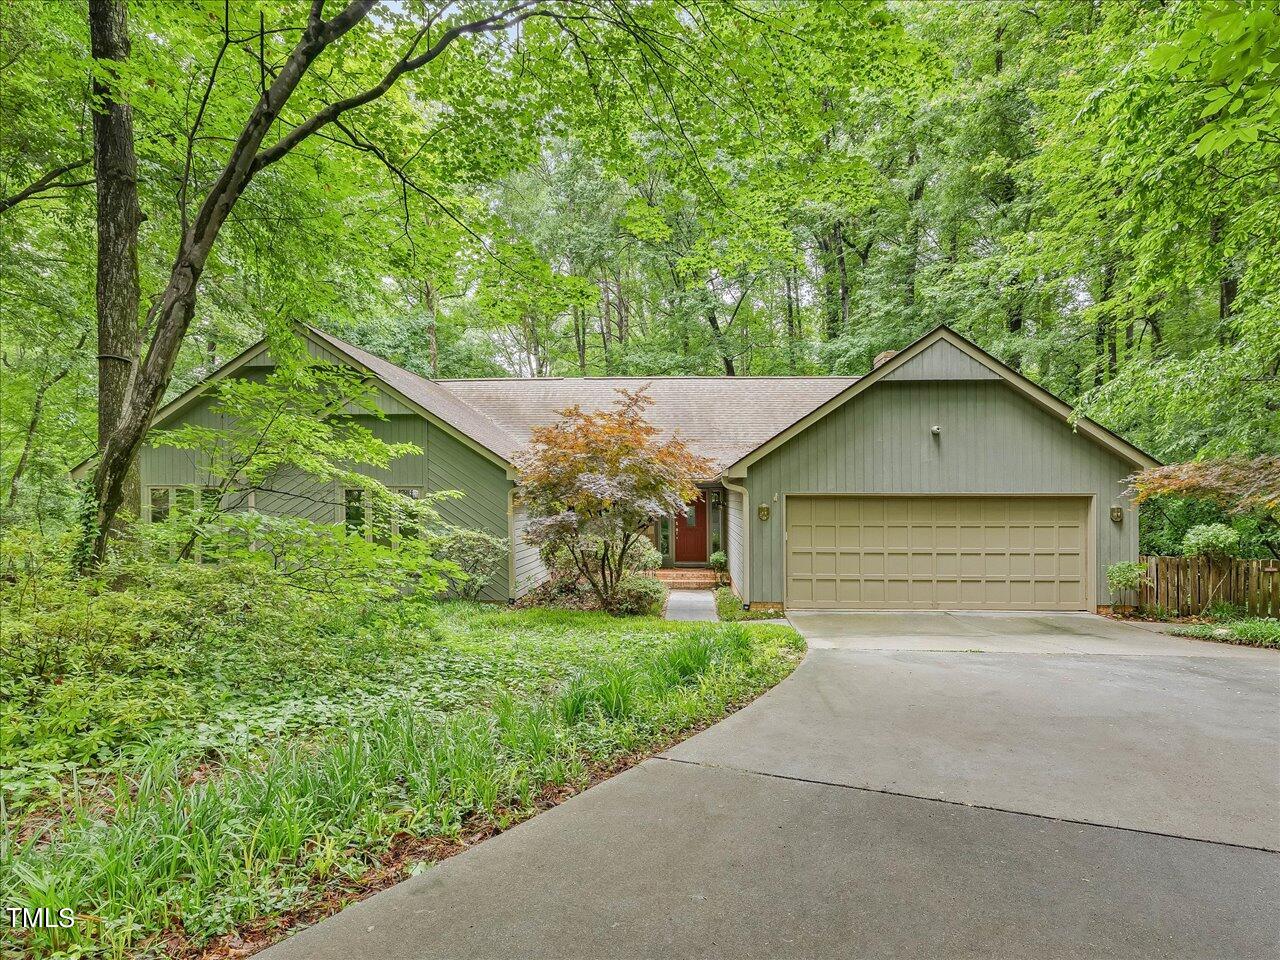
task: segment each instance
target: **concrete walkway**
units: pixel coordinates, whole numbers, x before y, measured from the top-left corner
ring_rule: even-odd
[[[718,616],[712,592],[707,590],[672,589],[670,593],[665,612],[665,619],[684,621],[718,621]]]
[[[951,634],[937,615],[906,615],[895,629],[850,614],[844,622],[796,617],[797,625],[816,624],[811,654],[793,676],[751,706],[670,751],[265,952],[268,960],[533,957],[888,958],[1272,958],[1280,951],[1280,820],[1280,655],[1204,643],[1208,650],[1094,618],[956,616]],[[995,637],[1017,652],[968,653]]]

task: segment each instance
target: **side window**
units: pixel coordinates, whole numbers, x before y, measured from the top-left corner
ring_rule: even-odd
[[[344,491],[344,521],[347,532],[367,535],[366,513],[364,491],[359,488],[349,488]]]
[[[200,507],[200,515],[203,517],[211,517],[218,513],[222,497],[218,487],[208,486],[201,488]]]
[[[150,520],[154,523],[163,522],[172,518],[189,517],[196,511],[196,488],[184,486],[156,486],[148,488],[148,503]],[[218,497],[216,488],[203,488],[212,492],[212,502],[216,505]]]
[[[171,489],[167,487],[150,487],[149,492],[150,521],[154,523],[162,523],[169,518],[171,507]]]
[[[412,522],[396,523],[397,528],[395,532],[396,536],[402,539],[415,539],[420,537],[421,533],[416,524]],[[412,500],[420,500],[423,492],[417,487],[394,487],[394,491]]]

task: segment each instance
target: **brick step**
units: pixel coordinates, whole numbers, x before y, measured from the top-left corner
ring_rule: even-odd
[[[697,568],[689,569],[671,568],[654,571],[654,576],[672,589],[711,589],[718,585],[718,577],[714,570]]]

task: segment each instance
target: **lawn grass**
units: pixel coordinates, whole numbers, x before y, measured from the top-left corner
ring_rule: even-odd
[[[733,592],[732,588],[726,586],[717,589],[714,594],[717,612],[720,620],[726,622],[737,622],[780,618],[783,615],[779,611],[743,609],[741,599]]]
[[[0,842],[0,903],[32,907],[74,907],[82,920],[74,929],[30,932],[16,948],[18,955],[190,956],[218,936],[325,901],[336,907],[335,887],[358,891],[387,861],[388,852],[437,838],[445,844],[504,828],[590,781],[592,773],[676,738],[760,694],[792,670],[804,644],[786,627],[681,623],[571,611],[513,610],[467,604],[440,604],[428,607],[381,636],[315,643],[317,650],[280,650],[269,643],[216,652],[183,679],[210,696],[199,720],[211,740],[219,739],[234,717],[253,716],[216,750],[193,751],[181,728],[102,767],[96,779],[78,775],[56,808],[11,819]],[[395,861],[390,880],[407,875],[415,863]],[[271,722],[271,709],[284,705],[289,721]]]
[[[1175,635],[1228,643],[1280,649],[1280,620],[1273,618],[1244,618],[1218,623],[1180,625],[1171,631]]]

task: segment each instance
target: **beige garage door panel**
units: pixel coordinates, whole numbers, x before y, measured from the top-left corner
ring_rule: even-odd
[[[1045,497],[791,497],[787,498],[787,605],[795,608],[842,609],[915,608],[1086,610],[1087,531],[1088,501],[1083,498]]]

